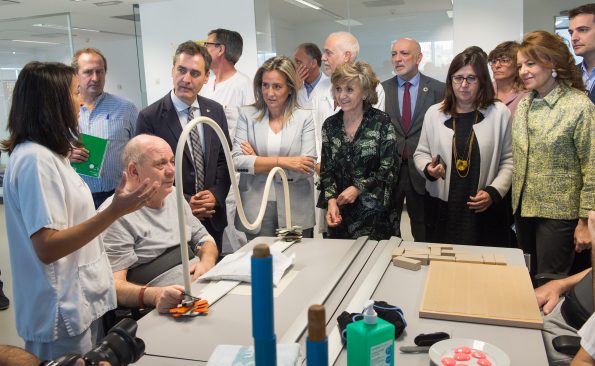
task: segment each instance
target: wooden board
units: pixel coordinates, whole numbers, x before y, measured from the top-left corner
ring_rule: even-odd
[[[488,324],[521,327],[539,329],[543,328],[543,320],[534,293],[527,268],[523,266],[500,266],[466,263],[459,263],[432,261],[429,266],[424,291],[421,302],[419,316],[425,318],[460,321]]]

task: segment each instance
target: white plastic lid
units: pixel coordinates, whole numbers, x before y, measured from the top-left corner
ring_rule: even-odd
[[[377,322],[377,314],[373,308],[374,302],[373,300],[368,300],[366,303],[365,308],[363,314],[363,319],[366,324],[376,324]]]

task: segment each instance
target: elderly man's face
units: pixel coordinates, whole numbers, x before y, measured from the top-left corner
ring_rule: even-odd
[[[422,59],[422,55],[417,46],[416,42],[406,39],[400,39],[393,45],[391,54],[392,58],[392,63],[396,74],[404,80],[410,81],[418,72],[418,66]]]
[[[325,42],[323,51],[322,56],[322,60],[324,71],[326,75],[331,76],[337,66],[349,61],[350,57],[349,52],[344,52],[338,47],[340,40],[337,36],[333,37],[328,37]]]
[[[151,183],[156,182],[160,183],[158,190],[154,197],[151,201],[161,203],[173,189],[175,174],[174,155],[169,145],[164,141],[160,139],[155,139],[145,146],[143,150],[143,156],[140,162],[137,166],[139,183],[144,181],[145,179],[149,179]]]

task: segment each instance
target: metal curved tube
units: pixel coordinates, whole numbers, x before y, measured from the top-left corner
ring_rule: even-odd
[[[183,192],[182,163],[185,145],[191,130],[198,124],[205,124],[212,128],[216,133],[223,147],[232,186],[236,198],[237,206],[237,213],[243,225],[249,230],[253,230],[259,227],[265,214],[266,206],[274,175],[278,174],[281,176],[284,192],[286,227],[291,229],[291,216],[288,181],[285,171],[279,167],[275,167],[269,172],[265,186],[258,215],[253,223],[249,223],[245,215],[237,181],[235,174],[235,169],[231,155],[230,149],[223,131],[217,123],[208,117],[200,116],[187,123],[182,132],[179,138],[175,154],[175,174],[180,243],[184,276],[184,285],[186,294],[191,296],[191,291],[189,267],[189,257],[186,247],[188,240],[185,229],[186,225],[186,220],[183,204],[185,200]]]

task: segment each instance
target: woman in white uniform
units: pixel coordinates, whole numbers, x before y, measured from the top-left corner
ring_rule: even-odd
[[[269,172],[276,166],[284,169],[288,177],[292,225],[302,226],[304,237],[312,237],[315,223],[314,208],[314,187],[313,176],[316,158],[314,122],[310,111],[299,108],[297,101],[298,77],[293,62],[284,55],[268,59],[257,71],[254,80],[255,103],[251,106],[241,107],[233,147],[233,158],[236,169],[240,174],[239,190],[246,216],[251,223],[256,219],[264,191],[265,183]],[[277,175],[270,192],[262,225],[257,230],[247,230],[236,215],[236,228],[245,232],[248,240],[261,236],[275,236],[275,228],[285,227],[285,205],[281,180]]]
[[[99,234],[116,219],[143,206],[156,190],[156,186],[146,182],[135,192],[125,192],[123,188],[126,181],[125,172],[113,203],[106,210],[96,215],[90,190],[70,165],[68,156],[74,144],[78,144],[77,122],[78,104],[78,81],[72,68],[63,64],[31,62],[22,69],[15,85],[8,122],[9,138],[2,142],[2,149],[11,155],[4,179],[4,204],[12,270],[17,332],[25,341],[25,348],[41,359],[51,359],[65,353],[76,352],[83,354],[91,349],[102,336],[100,317],[107,311],[116,307],[116,298],[110,266]]]

